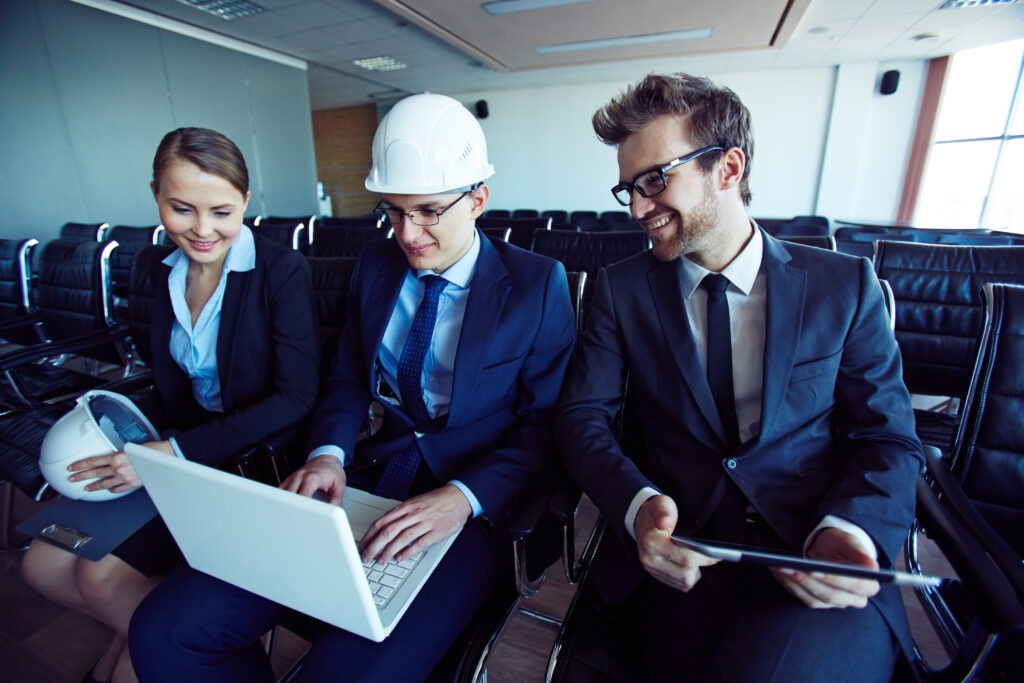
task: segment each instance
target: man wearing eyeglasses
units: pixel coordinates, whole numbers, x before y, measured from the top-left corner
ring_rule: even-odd
[[[648,233],[653,249],[601,271],[559,410],[555,439],[571,473],[610,523],[591,568],[594,585],[602,599],[636,619],[636,634],[652,680],[807,681],[890,681],[899,651],[910,647],[910,633],[897,587],[872,581],[718,561],[673,542],[672,535],[771,548],[874,568],[893,564],[914,514],[914,484],[923,462],[909,397],[901,378],[901,363],[878,281],[868,260],[775,240],[747,216],[753,142],[749,112],[731,90],[686,74],[647,77],[597,112],[592,121],[599,139],[618,148],[619,182],[611,191]],[[610,428],[625,398],[621,441]]]
[[[553,414],[575,340],[575,321],[564,267],[555,261],[485,237],[474,225],[489,201],[486,179],[493,173],[480,123],[456,100],[431,93],[400,100],[380,123],[373,144],[373,165],[365,186],[382,197],[376,211],[394,227],[394,239],[373,241],[363,248],[353,274],[346,322],[312,422],[307,463],[285,480],[283,487],[306,496],[320,493],[339,505],[348,485],[403,502],[379,518],[364,535],[360,548],[364,561],[408,560],[441,540],[460,534],[387,640],[378,644],[336,629],[319,636],[303,665],[301,681],[424,681],[510,568],[504,516],[513,501],[544,476],[550,463]],[[273,680],[267,656],[252,644],[281,618],[281,610],[267,600],[193,572],[167,581],[140,612],[133,627],[133,651],[147,660],[143,667],[151,680],[209,682]],[[373,400],[383,406],[382,424],[373,436],[356,443]]]

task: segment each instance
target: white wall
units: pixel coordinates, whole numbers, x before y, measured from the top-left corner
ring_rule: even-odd
[[[735,90],[751,111],[756,142],[751,179],[753,198],[750,210],[753,216],[780,217],[816,213],[852,221],[882,223],[895,220],[926,68],[924,61],[895,64],[863,64],[788,70],[708,74],[712,79]],[[469,106],[478,99],[488,100],[490,116],[482,121],[496,173],[490,182],[492,193],[490,208],[591,209],[599,211],[621,209],[607,190],[619,180],[614,150],[597,141],[590,124],[591,115],[630,83],[613,82],[553,88],[479,92],[458,97]],[[876,86],[882,72],[894,68],[901,71],[900,89],[892,96],[879,96]]]

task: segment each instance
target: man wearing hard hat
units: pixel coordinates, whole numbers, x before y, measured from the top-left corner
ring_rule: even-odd
[[[457,532],[459,536],[390,637],[378,644],[336,629],[317,640],[302,669],[302,681],[412,681],[425,679],[496,585],[505,568],[501,524],[509,504],[540,476],[549,461],[552,416],[574,343],[574,320],[564,268],[557,262],[486,237],[474,225],[489,201],[486,179],[492,175],[482,128],[459,102],[441,95],[421,94],[401,100],[381,121],[373,142],[373,165],[364,185],[381,196],[377,211],[391,221],[395,239],[373,241],[363,249],[354,272],[347,321],[313,421],[308,461],[282,485],[303,495],[324,494],[339,505],[347,485],[404,501],[373,524],[360,543],[363,560],[404,560]],[[282,616],[268,601],[196,572],[186,572],[167,580],[138,611],[132,627],[132,652],[142,681],[234,681],[273,680],[263,649],[251,645]],[[356,443],[372,400],[383,407],[383,425],[372,438]]]

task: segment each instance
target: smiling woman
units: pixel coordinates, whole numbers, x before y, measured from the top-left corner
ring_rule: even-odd
[[[255,236],[241,221],[249,199],[248,174],[242,154],[231,140],[212,130],[184,127],[166,134],[155,155],[151,187],[163,225],[176,249],[154,265],[155,292],[151,324],[152,369],[155,390],[139,402],[140,408],[161,433],[162,439],[146,445],[160,451],[213,466],[304,419],[312,409],[318,390],[318,351],[313,292],[309,267],[303,255]],[[138,604],[180,560],[180,552],[156,511],[125,526],[121,542],[97,563],[36,539],[29,548],[21,568],[28,583],[51,600],[96,618],[115,630],[114,638],[85,681],[135,680],[126,644],[129,622]],[[68,466],[70,480],[86,483],[86,491],[130,492],[142,484],[122,451],[78,460]],[[70,518],[82,511],[72,507],[67,513]]]

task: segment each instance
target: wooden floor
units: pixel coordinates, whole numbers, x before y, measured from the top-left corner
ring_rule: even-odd
[[[37,594],[24,583],[19,572],[20,552],[0,553],[0,681],[8,683],[75,683],[81,680],[107,644],[110,636],[108,629],[86,617],[52,604]],[[488,666],[488,680],[492,683],[520,683],[528,681],[543,681],[549,653],[558,627],[521,614],[515,617],[501,638]],[[573,589],[563,578],[560,566],[556,565],[549,570],[547,580],[539,594],[523,602],[525,607],[558,617],[562,616],[573,595]],[[907,592],[906,602],[915,636],[924,651],[937,662],[942,660],[941,649],[915,598]],[[284,671],[306,644],[285,633],[279,640],[274,661],[275,671]],[[952,576],[937,551],[927,543],[923,553],[928,559],[928,568],[945,576]],[[595,518],[593,508],[585,505],[581,513],[579,544]],[[24,516],[39,508],[18,495],[16,516]]]

